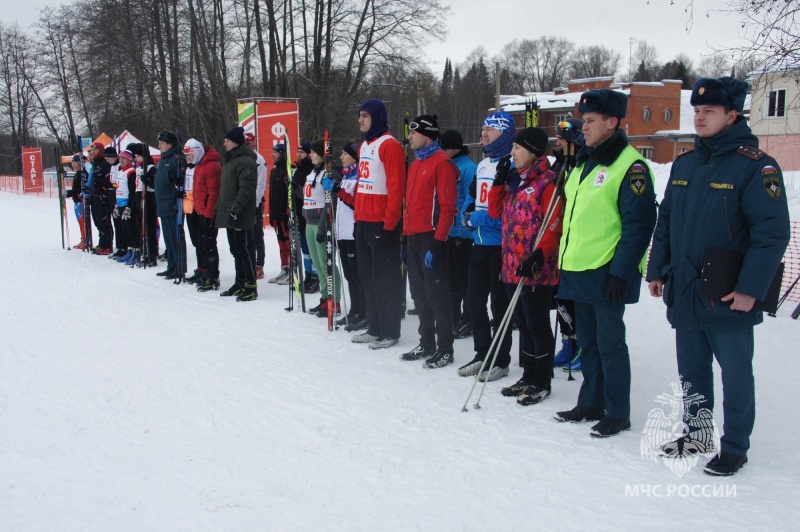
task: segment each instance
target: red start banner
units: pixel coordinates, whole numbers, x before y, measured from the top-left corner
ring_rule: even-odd
[[[44,191],[42,159],[42,150],[38,147],[22,147],[23,174],[23,193],[40,193]]]

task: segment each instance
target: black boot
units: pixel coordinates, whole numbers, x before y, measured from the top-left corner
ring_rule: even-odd
[[[258,299],[257,286],[257,282],[249,282],[246,283],[242,292],[236,296],[236,302],[248,301],[252,301]]]
[[[244,290],[244,286],[237,281],[237,282],[227,290],[220,293],[221,298],[222,297],[237,296],[241,294]]]
[[[220,285],[218,276],[213,276],[210,274],[206,274],[202,282],[198,284],[197,288],[198,292],[206,292],[219,289]]]
[[[193,275],[186,278],[184,282],[191,284],[197,283],[199,284],[203,281],[204,277],[204,272],[199,269],[195,269]]]

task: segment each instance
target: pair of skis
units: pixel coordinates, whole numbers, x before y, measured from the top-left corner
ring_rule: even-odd
[[[335,276],[335,248],[334,231],[333,227],[334,219],[333,204],[331,191],[326,189],[325,192],[325,211],[323,214],[327,219],[325,239],[326,253],[326,287],[328,291],[327,306],[327,325],[329,332],[339,327],[334,325],[335,303],[334,295],[335,289],[333,284]],[[332,172],[332,159],[331,154],[329,133],[326,129],[324,139],[324,153],[323,158],[325,171],[324,176],[330,179]]]
[[[71,250],[69,232],[68,217],[66,205],[65,184],[60,150],[57,147],[54,151],[55,155],[57,179],[61,225],[61,231],[62,249]],[[81,178],[78,173],[75,178]]]
[[[292,188],[292,173],[290,141],[288,135],[284,134],[285,150],[285,158],[287,173],[288,187],[288,200],[290,243],[290,274],[292,278],[290,285],[290,297],[289,306],[284,310],[289,311],[293,311],[294,300],[292,296],[292,290],[300,303],[302,312],[306,312],[303,281],[303,261],[298,222],[296,213],[294,209],[294,192]]]

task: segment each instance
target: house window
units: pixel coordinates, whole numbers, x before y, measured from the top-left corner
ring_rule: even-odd
[[[641,154],[645,159],[652,160],[653,154],[653,147],[639,147],[639,150]]]
[[[560,122],[568,120],[571,117],[567,114],[562,114],[558,115],[555,115],[555,126],[557,127]]]
[[[666,123],[670,123],[672,119],[672,113],[670,109],[664,109],[664,115],[663,113],[664,122]]]
[[[644,122],[648,122],[650,120],[651,116],[651,111],[649,107],[645,107],[642,109],[641,116],[642,114],[642,119]]]
[[[686,153],[688,149],[687,147],[680,147],[679,152],[681,154]]]
[[[777,89],[768,91],[767,96],[767,103],[768,109],[767,116],[770,117],[776,118],[785,116],[785,107],[786,89]]]

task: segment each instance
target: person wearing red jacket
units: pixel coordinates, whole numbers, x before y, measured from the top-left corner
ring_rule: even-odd
[[[436,115],[421,115],[410,123],[409,144],[415,153],[416,159],[409,167],[406,188],[406,209],[403,220],[404,234],[407,238],[407,256],[406,260],[410,290],[419,318],[418,330],[420,337],[419,345],[401,356],[402,360],[411,361],[425,358],[424,367],[429,369],[443,367],[453,362],[453,335],[449,291],[447,238],[458,211],[456,204],[458,195],[457,186],[459,170],[438,143],[439,129]]]
[[[202,146],[198,143],[191,146],[192,160],[189,161],[189,155],[187,151],[187,161],[193,170],[192,183],[193,209],[197,216],[199,237],[199,246],[197,247],[198,269],[202,268],[202,278],[198,280],[198,292],[205,292],[219,289],[219,254],[217,244],[217,236],[218,230],[214,225],[215,208],[220,192],[221,164],[221,155],[210,145]]]
[[[355,195],[356,251],[359,272],[364,290],[369,324],[367,331],[352,338],[353,343],[368,343],[371,349],[382,349],[396,344],[400,336],[404,284],[402,279],[400,255],[400,240],[402,209],[406,185],[406,163],[402,146],[388,131],[388,113],[383,101],[371,98],[360,105],[358,122],[365,141],[360,148],[357,191]]]
[[[524,370],[519,382],[502,390],[504,396],[517,396],[518,404],[531,405],[540,402],[550,396],[554,351],[554,337],[550,325],[550,311],[554,290],[559,278],[557,264],[559,243],[562,231],[562,210],[560,202],[554,202],[549,217],[548,213],[555,191],[556,177],[545,154],[548,144],[548,135],[540,128],[525,128],[516,135],[512,149],[513,170],[508,157],[500,160],[494,182],[489,192],[489,216],[502,219],[502,265],[501,276],[511,300],[518,284],[522,281],[523,287],[513,313],[519,328],[519,348]]]

